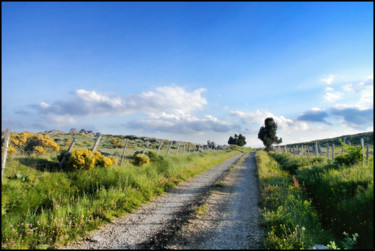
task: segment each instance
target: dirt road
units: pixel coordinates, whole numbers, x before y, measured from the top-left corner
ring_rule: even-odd
[[[190,180],[182,183],[167,193],[149,202],[133,213],[121,217],[93,232],[84,238],[59,249],[148,249],[175,248],[182,249],[187,248],[224,249],[259,248],[259,242],[261,233],[258,221],[257,203],[258,199],[257,181],[254,175],[255,170],[254,153],[252,153],[243,164],[239,165],[234,172],[228,170],[240,159],[243,154],[234,157]],[[205,214],[200,215],[196,214],[198,205],[204,205]]]
[[[196,210],[196,214],[184,225],[169,244],[167,248],[172,249],[261,249],[262,230],[259,224],[258,209],[258,181],[255,175],[256,167],[253,153],[246,159],[246,161],[227,174],[212,190],[205,203]]]

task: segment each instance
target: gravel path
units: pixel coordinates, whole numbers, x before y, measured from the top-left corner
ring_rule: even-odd
[[[190,217],[196,206],[208,193],[212,185],[224,175],[244,154],[240,154],[208,170],[189,181],[182,182],[178,186],[167,193],[151,201],[140,208],[133,213],[128,214],[111,222],[92,232],[82,239],[71,243],[63,247],[58,247],[58,249],[155,249],[166,248],[168,243]]]
[[[255,153],[251,153],[244,163],[235,168],[233,172],[229,172],[211,192],[205,203],[195,215],[180,230],[169,244],[167,248],[172,249],[261,249],[262,230],[259,223],[258,208],[258,199],[259,195],[258,186],[258,181],[255,175],[256,167],[254,157]]]

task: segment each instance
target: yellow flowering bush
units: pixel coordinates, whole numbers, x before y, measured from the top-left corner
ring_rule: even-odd
[[[75,170],[84,169],[88,170],[92,169],[95,165],[95,158],[94,153],[87,149],[80,149],[71,151],[68,157],[68,159],[66,163],[66,167],[71,168]]]
[[[134,157],[134,161],[136,165],[141,165],[145,164],[150,163],[150,159],[147,155],[143,154],[136,154]]]
[[[96,159],[96,165],[103,167],[105,167],[116,164],[116,159],[113,157],[100,156],[100,157]]]
[[[8,155],[11,155],[16,153],[17,152],[15,148],[10,145],[9,146],[7,152]]]
[[[23,154],[24,152],[24,147],[26,143],[29,138],[35,135],[36,134],[29,132],[25,132],[19,133],[13,132],[15,133],[11,133],[9,145],[8,153],[13,154],[11,153],[19,152]]]
[[[36,134],[28,138],[25,144],[24,149],[25,152],[31,154],[29,153],[46,154],[48,150],[49,151],[59,151],[59,147],[55,141],[51,139],[48,135],[38,134]]]
[[[55,141],[50,138],[47,133],[40,133],[36,134],[31,132],[25,132],[19,133],[13,132],[15,133],[11,133],[8,151],[8,154],[13,154],[17,152],[23,154],[27,153],[28,154],[35,153],[39,155],[45,154],[49,151],[58,151],[59,148]]]
[[[93,169],[95,165],[96,166],[105,167],[116,164],[116,159],[113,157],[109,157],[103,156],[100,152],[96,151],[93,153],[91,150],[87,149],[76,149],[78,150],[73,150],[69,153],[67,155],[67,160],[64,164],[64,169],[71,170],[82,170],[80,169],[88,170]],[[58,160],[61,161],[66,152],[62,152],[58,157]]]
[[[39,146],[35,146],[34,151],[37,155],[44,155],[48,153],[46,151],[43,147]]]

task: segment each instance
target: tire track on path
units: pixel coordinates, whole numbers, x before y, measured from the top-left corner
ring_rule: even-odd
[[[195,207],[209,191],[212,184],[222,177],[244,154],[239,154],[210,169],[188,181],[181,182],[176,188],[172,189],[167,193],[155,198],[135,211],[124,216],[116,219],[111,222],[88,234],[88,236],[80,240],[72,242],[63,247],[59,247],[59,249],[157,249],[164,248],[187,219]]]
[[[262,231],[259,220],[259,213],[258,202],[259,196],[258,183],[258,179],[256,175],[256,166],[254,157],[255,153],[251,153],[244,163],[241,164],[233,170],[235,172],[229,172],[212,191],[200,212],[193,217],[181,228],[179,232],[170,243],[167,248],[172,249],[261,249]]]

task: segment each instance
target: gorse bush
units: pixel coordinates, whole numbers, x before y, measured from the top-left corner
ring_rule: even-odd
[[[55,141],[52,140],[48,135],[36,134],[36,135],[29,137],[26,142],[24,146],[24,151],[29,154],[31,153],[35,153],[40,155],[42,154],[46,154],[48,150],[49,151],[59,151],[59,148]]]
[[[59,147],[56,142],[49,137],[46,133],[40,133],[36,134],[29,132],[23,132],[19,134],[17,133],[12,133],[10,137],[10,142],[8,150],[8,154],[13,154],[17,153],[24,154],[30,154],[34,153],[38,155],[44,155],[48,152],[59,151]]]
[[[134,158],[134,162],[135,164],[140,166],[144,164],[150,163],[150,159],[146,154],[138,153],[140,154],[136,154]]]
[[[109,157],[103,156],[100,152],[96,151],[94,153],[90,150],[86,149],[77,149],[79,150],[74,150],[69,153],[61,152],[57,157],[60,162],[65,154],[66,160],[64,163],[63,168],[66,170],[89,170],[94,168],[94,166],[105,167],[112,165],[116,163],[116,159],[113,157]]]

